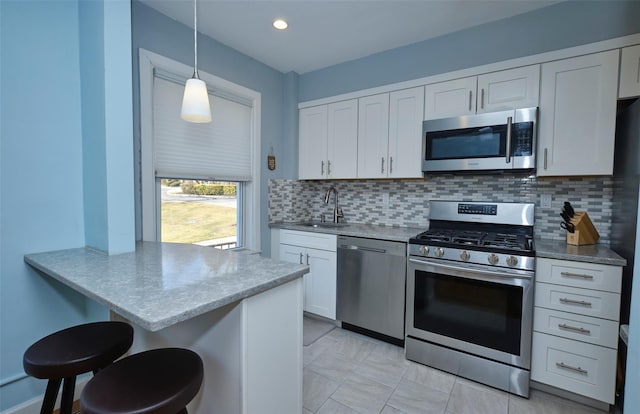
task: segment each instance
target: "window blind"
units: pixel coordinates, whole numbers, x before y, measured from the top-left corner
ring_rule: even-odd
[[[250,181],[252,176],[251,116],[252,107],[209,93],[213,123],[201,124],[188,123],[180,118],[181,107],[184,85],[154,75],[153,96],[153,151],[155,175],[160,178],[183,178],[234,181]]]

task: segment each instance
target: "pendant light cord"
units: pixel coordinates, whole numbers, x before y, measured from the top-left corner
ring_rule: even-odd
[[[193,77],[197,79],[199,79],[198,67],[197,38],[197,0],[194,0],[194,73]]]

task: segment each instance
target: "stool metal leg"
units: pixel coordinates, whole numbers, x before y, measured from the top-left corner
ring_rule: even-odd
[[[67,378],[64,379],[63,388],[61,399],[60,414],[72,414],[72,409],[73,403],[76,378],[75,376]]]
[[[43,402],[40,413],[43,414],[49,414],[53,413],[55,403],[62,379],[49,379],[47,385]]]

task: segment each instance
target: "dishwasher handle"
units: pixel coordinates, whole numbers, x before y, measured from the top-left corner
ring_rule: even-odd
[[[362,252],[362,254],[368,254],[366,253],[406,257],[406,243],[395,241],[363,238],[348,236],[339,236],[337,244],[338,250],[356,252]]]
[[[353,245],[341,245],[337,247],[341,249],[354,250],[358,250],[370,252],[381,253],[385,253],[388,251],[385,249],[383,249],[368,247]]]

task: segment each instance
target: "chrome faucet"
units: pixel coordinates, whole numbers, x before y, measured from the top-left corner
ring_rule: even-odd
[[[341,208],[338,207],[338,193],[335,187],[331,186],[327,191],[324,198],[324,203],[327,204],[329,203],[330,195],[333,190],[334,194],[334,200],[333,221],[335,223],[339,223],[339,219],[344,218],[344,215]]]

